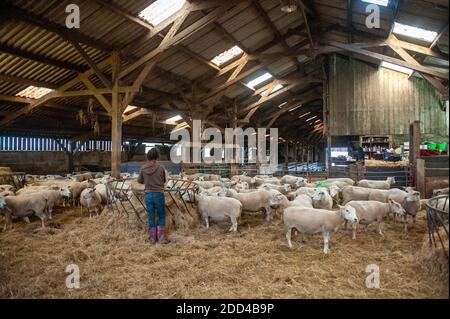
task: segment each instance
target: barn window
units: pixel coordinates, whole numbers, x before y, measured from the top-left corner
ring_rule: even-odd
[[[428,42],[433,42],[437,35],[437,32],[424,29],[395,22],[394,25],[393,33],[394,33],[421,40]]]
[[[16,96],[33,99],[38,99],[53,91],[54,90],[42,87],[40,87],[30,86],[16,94]]]
[[[244,52],[243,51],[238,45],[235,46],[220,54],[215,57],[210,61],[218,66],[221,66],[227,62],[240,55]]]
[[[162,22],[180,10],[184,5],[186,1],[184,0],[157,0],[143,10],[139,13],[139,17],[149,22],[151,25],[155,26]]]
[[[388,6],[389,2],[389,0],[361,0],[364,2],[378,5],[383,6]]]
[[[393,70],[406,74],[409,76],[411,76],[414,71],[413,70],[402,66],[387,62],[383,61],[381,64],[381,67],[387,68]]]
[[[255,89],[255,87],[265,82],[273,77],[269,72],[265,73],[252,80],[246,84],[249,88],[254,89]]]

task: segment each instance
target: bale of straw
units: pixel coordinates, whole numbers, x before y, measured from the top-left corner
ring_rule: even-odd
[[[429,235],[427,233],[424,237],[421,249],[418,252],[416,258],[418,262],[427,274],[436,280],[443,281],[448,283],[449,277],[449,262],[448,258],[449,248],[449,239],[446,232],[442,229],[439,230],[439,235],[443,240],[444,247],[443,248],[437,236],[437,233],[434,235],[437,241],[436,244],[436,248],[434,245],[430,245]]]

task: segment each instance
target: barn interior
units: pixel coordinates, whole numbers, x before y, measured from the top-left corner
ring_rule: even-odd
[[[448,209],[448,203],[438,209],[439,200],[421,206],[416,225],[404,233],[402,224],[387,223],[384,237],[362,232],[355,241],[344,231],[337,233],[329,256],[324,257],[319,242],[322,236],[311,236],[301,248],[287,249],[280,215],[270,224],[256,214],[243,215],[238,234],[227,234],[226,225],[213,225],[205,230],[193,203],[167,195],[171,210],[171,245],[150,247],[146,241],[145,224],[146,213],[134,208],[143,205],[129,200],[127,209],[109,201],[130,190],[124,181],[137,174],[146,161],[146,153],[155,146],[161,151],[161,162],[172,176],[217,175],[221,177],[269,175],[274,178],[297,176],[316,184],[331,178],[349,178],[357,182],[363,179],[382,181],[394,176],[394,188],[414,187],[424,200],[433,198],[436,189],[448,189],[449,75],[449,2],[445,0],[135,0],[73,0],[69,1],[7,0],[0,2],[0,183],[23,189],[31,178],[40,180],[87,174],[110,177],[115,180],[102,214],[91,220],[77,207],[58,206],[54,217],[43,230],[39,218],[33,218],[31,224],[16,220],[13,229],[0,234],[0,297],[90,298],[97,297],[200,298],[204,297],[311,298],[448,298]],[[238,162],[176,163],[171,159],[171,150],[181,137],[176,132],[189,131],[199,119],[203,129],[214,128],[223,135],[227,129],[267,128],[277,130],[274,165],[256,161],[248,145],[233,149],[242,155]],[[87,271],[83,289],[67,289],[64,283],[66,265],[75,263]],[[365,287],[365,266],[376,263],[388,270],[379,290]],[[430,231],[428,215],[437,208],[447,219],[436,233]],[[447,260],[437,260],[428,247],[429,240],[446,252]],[[216,152],[207,147],[208,139],[201,141],[202,153],[206,158]],[[115,194],[121,182],[121,194]],[[22,271],[32,263],[34,268]]]

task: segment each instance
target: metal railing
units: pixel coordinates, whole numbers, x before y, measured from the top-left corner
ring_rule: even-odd
[[[119,216],[124,213],[129,217],[130,211],[135,214],[138,220],[142,223],[144,223],[139,213],[146,210],[144,199],[144,188],[137,189],[132,187],[133,182],[136,182],[136,179],[130,178],[125,179],[119,179],[111,181],[106,184],[107,200],[108,209]],[[191,181],[171,178],[166,184],[167,185],[164,191],[173,201],[176,206],[180,210],[179,204],[176,197],[181,201],[184,208],[188,211],[188,205],[195,206],[195,195],[198,194],[199,188],[196,184]],[[166,207],[171,214],[172,212],[166,202]]]
[[[437,247],[438,241],[441,246],[446,254],[447,258],[449,257],[448,251],[448,247],[445,246],[445,240],[448,244],[449,237],[449,233],[448,229],[449,223],[449,195],[442,195],[429,199],[426,203],[426,215],[428,228],[430,247]],[[444,234],[440,231],[443,230]]]

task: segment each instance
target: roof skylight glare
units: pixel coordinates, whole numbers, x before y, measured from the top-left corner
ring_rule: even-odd
[[[249,88],[254,89],[255,89],[255,87],[273,77],[270,73],[267,72],[260,76],[252,80],[246,84]]]
[[[361,0],[364,2],[374,4],[381,6],[388,6],[389,2],[389,0]]]
[[[139,13],[139,17],[147,21],[154,26],[155,26],[162,22],[180,10],[185,4],[187,0],[157,0],[150,5],[144,9]]]
[[[182,117],[180,115],[176,115],[166,120],[166,122],[176,122],[182,120]]]
[[[33,99],[38,99],[44,96],[49,93],[54,91],[54,90],[47,88],[42,87],[28,86],[28,87],[16,94],[16,96],[21,97]]]
[[[278,91],[284,87],[282,84],[278,84],[275,86],[274,87],[270,93],[271,94],[267,94],[268,90],[264,90],[260,95],[262,95],[263,96],[272,94]]]
[[[212,59],[211,62],[217,65],[218,66],[220,66],[243,53],[243,50],[237,45],[223,52]]]
[[[398,72],[406,74],[409,76],[411,76],[414,71],[411,69],[395,64],[384,61],[381,63],[381,67],[387,68]]]
[[[403,24],[396,22],[394,24],[393,33],[394,33],[421,40],[432,43],[438,34],[437,32],[423,29],[421,28]]]

